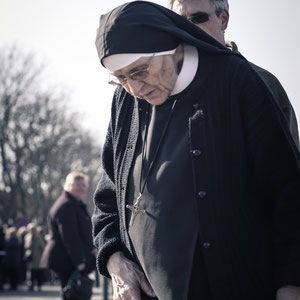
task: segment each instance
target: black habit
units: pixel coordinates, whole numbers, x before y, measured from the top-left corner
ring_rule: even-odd
[[[178,100],[167,133],[145,189],[147,201],[141,202],[147,213],[137,217],[133,227],[129,229],[126,204],[132,204],[137,195],[138,169],[141,152],[140,136],[143,130],[145,105],[143,100],[136,99],[121,88],[116,89],[112,105],[111,119],[102,155],[103,173],[95,195],[95,211],[93,217],[94,240],[99,250],[98,267],[102,274],[107,275],[106,263],[111,254],[121,250],[130,258],[140,264],[157,296],[161,300],[199,299],[188,295],[194,252],[199,252],[199,265],[203,274],[201,284],[206,280],[212,299],[223,300],[274,299],[277,288],[284,285],[300,285],[300,163],[299,153],[289,131],[285,118],[267,87],[250,65],[242,56],[232,53],[185,19],[158,5],[146,2],[137,1],[122,6],[102,17],[97,42],[100,60],[109,55],[119,53],[168,51],[181,43],[190,44],[198,48],[199,60],[197,75],[189,87],[180,94],[171,97],[159,107],[152,109],[151,125],[165,110],[169,111],[173,101]],[[176,245],[172,253],[167,253],[164,239]],[[148,154],[151,158],[151,146],[157,144],[153,138],[149,142]],[[155,41],[157,36],[159,43],[151,43],[152,35]],[[133,38],[128,43],[124,36]],[[147,34],[142,35],[142,29],[146,30]]]

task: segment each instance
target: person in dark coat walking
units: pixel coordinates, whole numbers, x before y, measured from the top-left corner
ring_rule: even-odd
[[[110,83],[116,86],[111,109],[111,118],[102,155],[103,172],[95,194],[95,209],[93,217],[94,239],[98,249],[97,267],[102,274],[111,277],[114,291],[114,299],[137,300],[155,297],[160,300],[275,300],[289,300],[289,292],[299,296],[300,276],[300,154],[281,109],[263,80],[243,56],[228,49],[185,18],[159,5],[146,1],[133,1],[120,6],[101,17],[96,42],[100,62],[110,73]]]
[[[70,276],[76,269],[83,272],[88,273],[92,272],[95,268],[95,257],[96,251],[92,239],[92,226],[90,218],[85,205],[82,200],[86,193],[86,176],[78,172],[71,172],[66,179],[63,192],[51,208],[48,219],[48,225],[50,237],[43,253],[40,264],[40,268],[50,268],[59,276],[62,288],[65,287]]]
[[[9,281],[10,285],[10,289],[14,290],[17,289],[18,281],[18,272],[21,264],[21,260],[19,240],[17,236],[16,228],[15,227],[11,227],[6,230],[6,240],[5,249],[6,253],[5,260],[5,267],[7,278]]]
[[[5,243],[6,243],[5,239],[5,235],[3,227],[3,225],[0,225],[0,292],[3,288],[3,283],[5,270],[4,267],[4,262],[6,254]]]

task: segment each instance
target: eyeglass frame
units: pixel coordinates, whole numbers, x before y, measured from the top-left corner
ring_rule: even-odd
[[[154,58],[156,53],[154,53],[150,59],[147,68],[137,70],[125,76],[124,74],[124,79],[122,79],[123,83],[118,78],[118,76],[116,76],[110,73],[110,77],[116,77],[113,79],[108,81],[108,85],[109,84],[117,86],[123,86],[127,84],[128,79],[136,81],[142,81],[146,79],[149,75],[149,71],[153,62]],[[140,79],[134,79],[133,77],[137,75],[135,74],[142,73],[145,72],[146,74],[144,78]]]
[[[219,17],[221,13],[224,9],[218,9],[213,12],[207,13],[209,12],[198,12],[189,17],[187,17],[188,20],[194,24],[201,24],[205,23],[209,21],[210,16],[214,14],[219,18]],[[196,19],[200,17],[204,18],[200,21]]]

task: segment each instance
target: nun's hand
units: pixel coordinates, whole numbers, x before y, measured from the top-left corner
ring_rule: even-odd
[[[276,300],[300,300],[300,287],[292,286],[283,286],[285,287],[281,287],[277,292]]]
[[[109,259],[107,265],[108,272],[110,273],[112,279],[113,293],[113,300],[141,300],[141,296],[140,292],[141,288],[147,295],[151,297],[155,297],[154,292],[142,271],[139,266],[125,257],[122,252],[115,252]]]

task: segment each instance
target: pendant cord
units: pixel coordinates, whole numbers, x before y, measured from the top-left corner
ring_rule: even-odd
[[[161,136],[158,145],[156,149],[152,160],[150,163],[149,169],[148,169],[144,183],[142,183],[143,164],[144,164],[146,153],[145,154],[147,140],[148,134],[149,123],[150,119],[150,115],[149,110],[150,104],[148,104],[146,113],[147,115],[146,124],[146,128],[144,133],[144,137],[142,149],[142,161],[140,175],[140,195],[142,195],[144,191],[146,184],[155,161],[164,138],[170,122],[175,106],[177,102],[177,98],[173,103],[172,107],[165,125]]]

